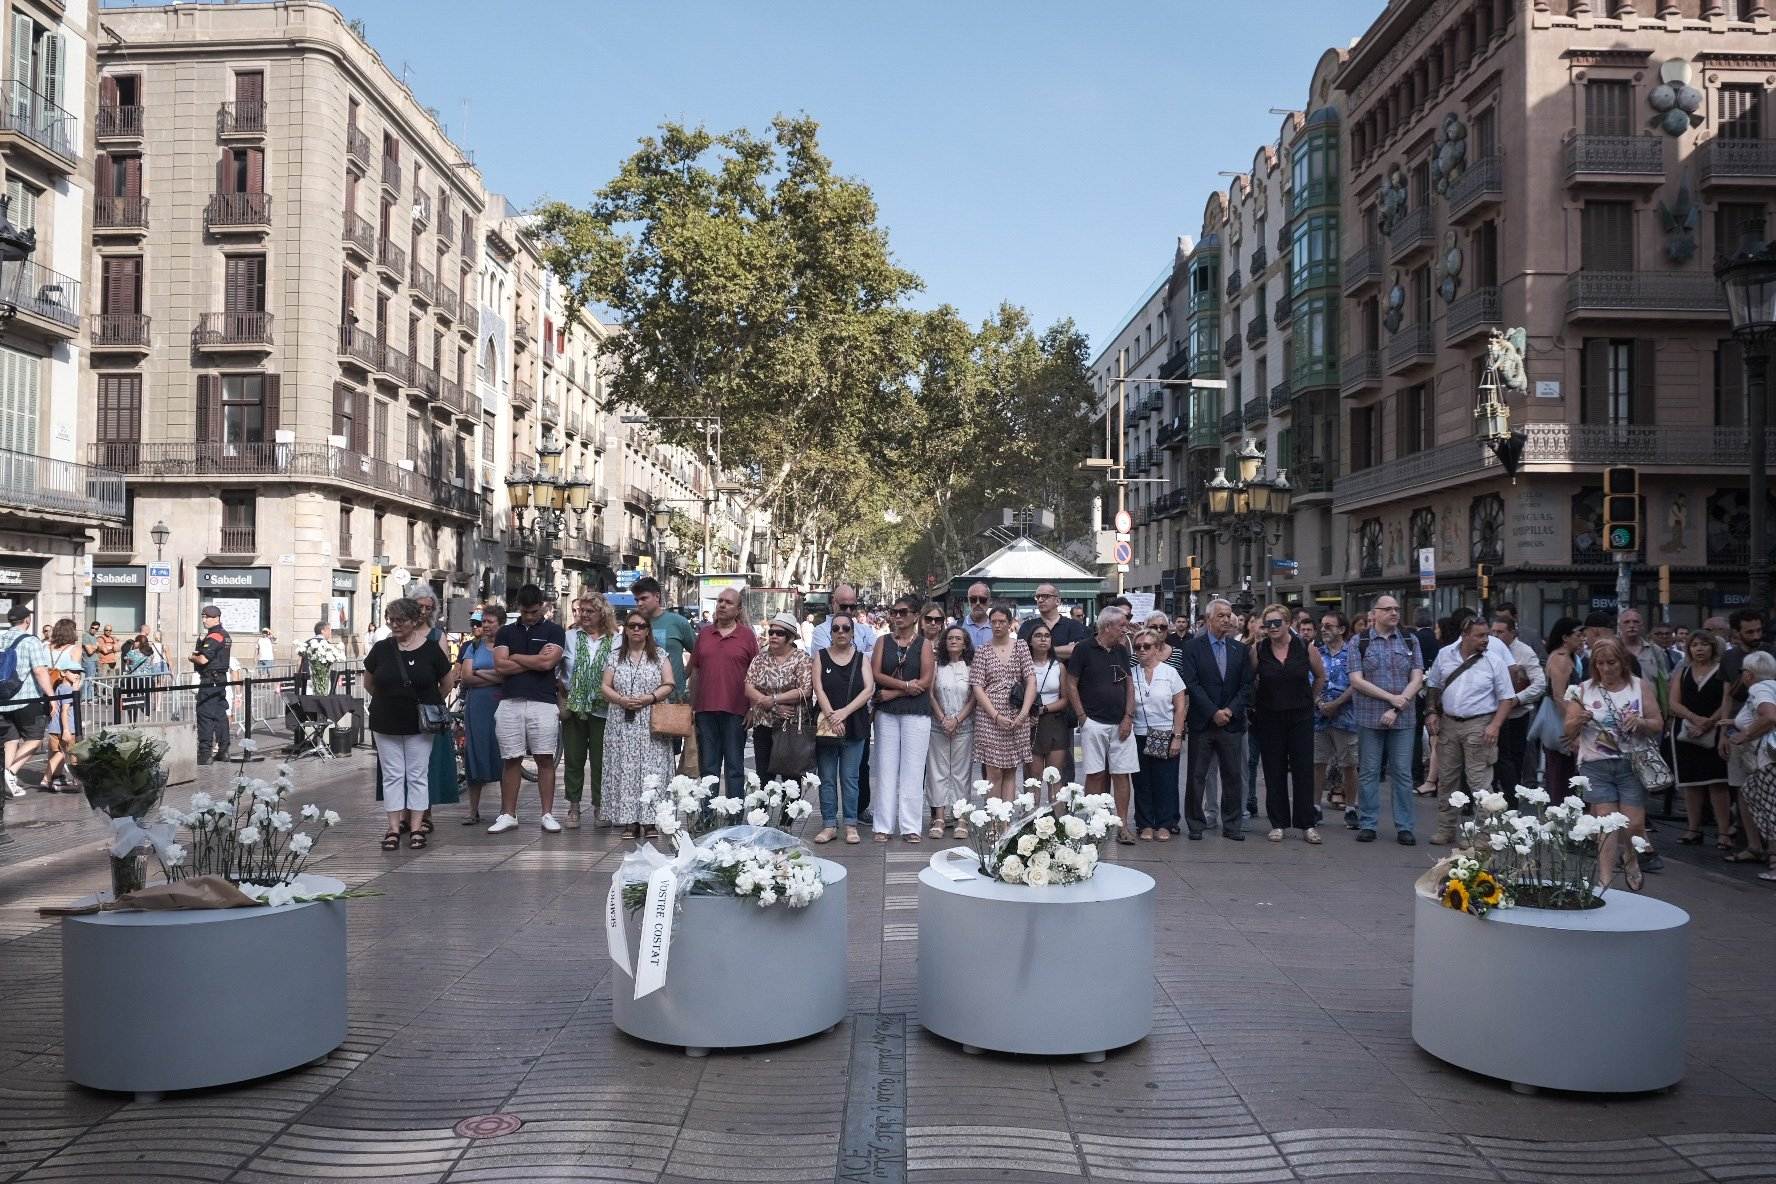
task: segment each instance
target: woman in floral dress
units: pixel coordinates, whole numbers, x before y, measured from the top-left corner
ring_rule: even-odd
[[[652,706],[669,698],[675,684],[669,660],[655,645],[650,619],[637,609],[625,615],[621,650],[605,668],[601,685],[609,708],[604,737],[603,794],[598,817],[607,825],[629,827],[628,838],[640,838],[642,828],[639,799],[647,778],[653,776],[663,785],[673,776],[674,762],[670,742],[651,734]]]
[[[1035,697],[1035,674],[1027,645],[1011,631],[1014,612],[1010,605],[1000,602],[989,611],[992,641],[978,648],[970,670],[970,682],[975,698],[975,756],[985,767],[985,779],[992,783],[994,795],[1008,800],[1017,794],[1020,769],[1031,759],[1030,717]]]
[[[767,630],[767,648],[752,659],[745,677],[745,693],[752,706],[748,717],[752,732],[756,770],[762,779],[769,780],[776,732],[785,726],[811,717],[808,706],[812,696],[813,667],[809,656],[798,647],[799,627],[792,614],[778,613],[770,621]]]

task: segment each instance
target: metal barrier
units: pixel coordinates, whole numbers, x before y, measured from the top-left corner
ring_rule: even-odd
[[[195,671],[179,675],[149,674],[103,676],[91,679],[90,694],[75,702],[76,726],[82,730],[147,723],[169,723],[195,719],[196,697],[200,687]],[[308,675],[295,663],[279,663],[267,670],[241,671],[226,684],[232,717],[244,737],[252,738],[256,731],[283,731],[286,694],[338,694],[356,698],[362,671],[362,660],[350,659],[333,668],[330,689],[310,689]]]

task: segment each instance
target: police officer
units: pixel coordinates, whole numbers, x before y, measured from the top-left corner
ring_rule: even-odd
[[[221,611],[213,604],[202,609],[203,633],[190,660],[198,672],[199,684],[196,699],[198,764],[207,764],[213,759],[226,759],[229,740],[227,709],[227,683],[230,666],[231,637],[221,624]]]

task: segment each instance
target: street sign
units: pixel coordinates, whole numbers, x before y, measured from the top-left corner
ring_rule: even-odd
[[[1117,568],[1119,574],[1128,574],[1130,570],[1129,564],[1125,563],[1118,563]]]
[[[1119,543],[1124,543],[1131,542],[1132,536],[1129,532],[1123,531],[1118,531],[1115,535],[1115,541]]]
[[[172,587],[172,568],[169,563],[147,563],[146,584],[147,590],[158,593],[170,592]]]
[[[617,587],[621,590],[628,590],[641,576],[641,572],[634,570],[620,570],[616,573]]]
[[[1436,586],[1435,563],[1435,549],[1431,547],[1418,548],[1419,579],[1421,591],[1433,591]]]
[[[1279,571],[1294,572],[1298,571],[1299,562],[1291,558],[1279,557],[1273,557],[1272,562],[1273,568]]]
[[[397,589],[403,588],[413,581],[412,574],[404,567],[396,567],[387,574],[386,581]]]
[[[1118,510],[1114,518],[1115,528],[1118,533],[1125,535],[1132,530],[1132,515],[1126,510]]]
[[[1115,545],[1113,554],[1114,560],[1118,565],[1120,569],[1126,571],[1126,565],[1132,563],[1132,544],[1125,540],[1119,540]]]

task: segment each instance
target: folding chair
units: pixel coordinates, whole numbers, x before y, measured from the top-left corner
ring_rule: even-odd
[[[313,756],[326,761],[334,758],[327,741],[330,721],[322,714],[304,709],[299,695],[293,689],[282,692],[286,719],[291,735],[289,755],[293,757]]]

